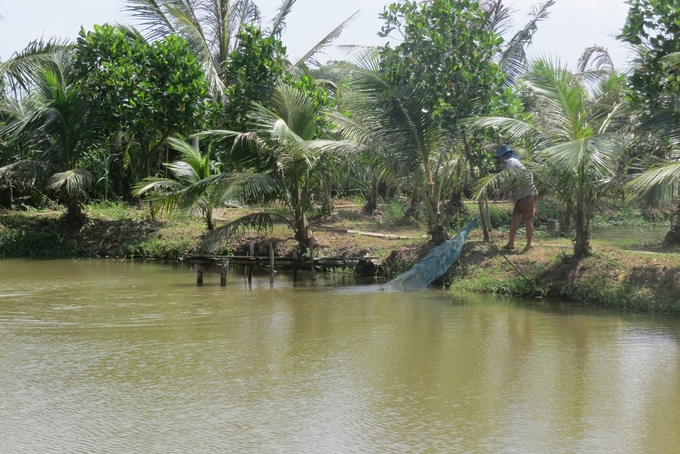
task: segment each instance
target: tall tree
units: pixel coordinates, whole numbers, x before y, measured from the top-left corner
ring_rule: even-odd
[[[381,69],[390,81],[391,89],[385,93],[388,118],[423,127],[428,122],[459,135],[459,120],[473,115],[485,113],[491,98],[502,86],[504,75],[494,61],[503,41],[489,25],[490,12],[482,8],[479,3],[469,0],[434,0],[430,2],[409,1],[390,5],[381,16],[386,21],[380,33],[383,37],[399,31],[403,40],[395,48],[388,44],[381,50]],[[435,244],[440,244],[448,238],[442,222],[437,191],[431,162],[438,147],[425,146],[425,142],[418,140],[413,152],[419,158],[419,172],[414,173],[424,180],[420,186],[427,202],[430,233]]]
[[[258,148],[265,161],[270,163],[270,171],[248,179],[248,185],[239,183],[241,197],[266,203],[276,199],[288,209],[288,215],[283,217],[293,230],[301,250],[306,250],[312,237],[308,222],[308,214],[315,196],[323,185],[326,178],[346,160],[348,154],[357,148],[352,144],[328,139],[323,135],[324,128],[320,126],[323,107],[315,106],[315,100],[305,92],[285,84],[280,84],[271,92],[269,97],[261,103],[255,103],[250,115],[250,130],[244,134],[227,131],[213,131],[213,135],[237,136],[237,141],[248,141]],[[269,213],[257,213],[239,219],[220,228],[225,232],[232,232],[244,228],[261,228],[271,226],[275,216]],[[232,181],[235,177],[225,174],[214,178],[216,182],[223,179]]]
[[[165,140],[173,134],[188,135],[203,129],[203,115],[206,109],[207,85],[200,67],[183,39],[174,35],[148,44],[142,37],[108,25],[95,25],[94,30],[87,33],[81,29],[75,49],[75,70],[94,107],[93,113],[110,134],[118,130],[126,133],[135,144],[139,151],[137,157],[130,154],[120,160],[130,163],[137,173],[146,176],[153,174],[160,165],[162,158],[160,148],[165,146]]]

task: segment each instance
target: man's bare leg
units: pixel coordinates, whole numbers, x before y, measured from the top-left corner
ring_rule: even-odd
[[[526,252],[532,248],[532,242],[534,230],[533,226],[532,221],[531,219],[524,219],[524,222],[526,230],[526,234],[527,242],[525,247],[522,252]]]
[[[510,231],[508,243],[502,249],[513,249],[520,218],[521,218],[521,213],[516,213],[518,214],[513,214],[511,219],[510,226]]]

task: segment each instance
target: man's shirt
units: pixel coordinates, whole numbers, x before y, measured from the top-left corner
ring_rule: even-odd
[[[528,196],[536,194],[536,189],[533,183],[533,178],[530,172],[525,172],[526,176],[526,184],[521,184],[517,187],[513,189],[512,194],[512,200],[516,202]],[[510,157],[506,160],[505,165],[505,169],[521,169],[526,170],[526,168],[518,159]]]

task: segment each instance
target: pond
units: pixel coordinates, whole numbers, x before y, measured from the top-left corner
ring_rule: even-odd
[[[580,309],[563,303],[451,294],[435,290],[411,293],[380,292],[378,287],[339,274],[295,283],[284,274],[270,287],[268,274],[255,275],[251,287],[235,269],[225,287],[219,287],[219,275],[208,274],[202,287],[195,286],[195,273],[181,265],[105,260],[0,260],[0,453],[85,452],[112,453],[128,452],[199,453],[228,452],[515,452],[519,453],[574,452],[680,452],[680,320],[674,317],[650,316]]]

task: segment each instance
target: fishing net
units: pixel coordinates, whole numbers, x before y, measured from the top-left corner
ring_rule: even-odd
[[[408,271],[401,274],[383,286],[386,289],[406,290],[421,289],[426,288],[429,284],[442,275],[449,269],[451,265],[457,261],[467,237],[477,221],[476,219],[471,222],[453,238],[439,246],[432,249],[425,258],[418,262]]]

